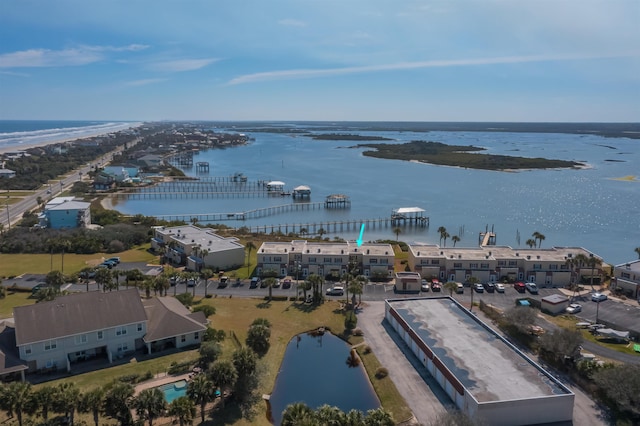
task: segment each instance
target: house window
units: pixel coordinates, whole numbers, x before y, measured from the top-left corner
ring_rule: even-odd
[[[509,266],[517,266],[517,261],[514,260],[510,260],[509,262]]]
[[[462,268],[462,263],[454,263],[454,268]]]
[[[128,344],[126,343],[122,343],[118,345],[117,350],[119,352],[123,352],[128,350]]]
[[[55,350],[57,347],[57,341],[53,340],[52,341],[48,341],[44,343],[44,350],[46,351]]]
[[[432,265],[439,265],[440,262],[439,259],[432,259],[431,262]]]
[[[199,332],[195,332],[194,335],[194,340],[199,340]]]
[[[97,334],[97,340],[103,340],[104,336],[104,332],[102,331],[98,331]]]
[[[487,263],[482,263],[480,267],[482,268],[480,269],[489,269],[489,264]]]
[[[81,335],[75,336],[75,344],[77,345],[86,344],[88,341],[88,336],[85,334]]]
[[[31,345],[25,347],[25,353],[26,355],[30,355],[32,353],[32,349]]]
[[[324,258],[324,263],[331,263],[331,258]]]
[[[376,264],[378,263],[378,259],[373,258],[369,260],[369,263],[372,264]]]
[[[536,270],[540,270],[542,269],[542,265],[540,264],[533,264],[533,269]]]
[[[138,323],[137,326],[137,330],[138,332],[142,332],[143,330],[143,325],[142,323]]]
[[[561,270],[565,270],[568,269],[568,265],[564,264],[563,264],[561,265],[560,266]]]
[[[478,263],[470,263],[469,267],[472,269],[477,269],[478,267]]]
[[[558,265],[556,264],[551,264],[550,266],[549,264],[549,269],[552,270],[556,270],[558,269]]]
[[[498,262],[498,266],[506,266],[506,262],[503,260],[499,260]]]
[[[621,274],[621,278],[630,279],[630,274],[628,273],[622,272]]]
[[[380,259],[380,262],[378,262],[382,265],[387,265],[388,263],[388,259]]]
[[[278,256],[279,257],[274,257],[273,260],[275,262],[280,262],[282,261],[282,257]]]
[[[309,263],[316,263],[316,258],[314,257],[310,257],[309,259]]]
[[[122,326],[123,327],[117,327],[116,330],[116,336],[126,335],[127,334],[127,330],[126,327]]]
[[[181,335],[181,341],[182,343],[186,342],[186,335]]]
[[[342,259],[340,258],[334,258],[334,263],[336,264],[340,264],[342,263]]]

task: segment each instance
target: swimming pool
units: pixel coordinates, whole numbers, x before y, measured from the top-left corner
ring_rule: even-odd
[[[167,403],[171,403],[174,400],[182,396],[186,396],[187,384],[186,380],[182,380],[175,382],[166,384],[159,387],[160,390],[164,393]]]

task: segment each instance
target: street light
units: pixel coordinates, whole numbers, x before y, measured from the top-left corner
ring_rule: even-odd
[[[599,300],[595,303],[597,303],[596,316],[595,324],[599,324],[598,320],[599,316],[599,308],[600,300]]]
[[[9,196],[7,195],[6,207],[7,213],[7,227],[9,230],[11,226],[10,219],[9,202]]]

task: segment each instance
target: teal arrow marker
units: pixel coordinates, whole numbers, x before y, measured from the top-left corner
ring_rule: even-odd
[[[365,228],[365,224],[363,223],[361,226],[360,234],[358,239],[356,241],[359,248],[362,244],[362,239],[364,232]]]

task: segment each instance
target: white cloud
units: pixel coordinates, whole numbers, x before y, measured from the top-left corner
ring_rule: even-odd
[[[278,24],[283,26],[298,27],[306,27],[307,23],[303,21],[292,19],[283,19],[278,21]]]
[[[146,49],[147,45],[132,44],[132,45],[116,47],[112,46],[83,46],[59,50],[41,49],[32,49],[2,54],[0,56],[0,68],[54,67],[77,66],[85,65],[103,60],[105,57],[104,52],[112,52],[135,51]]]
[[[563,55],[546,55],[514,56],[449,60],[436,60],[412,62],[405,62],[367,66],[321,69],[297,69],[257,73],[244,75],[234,78],[226,84],[233,85],[256,82],[267,81],[312,78],[361,73],[385,71],[418,69],[423,68],[463,66],[505,64],[552,61],[563,61],[625,57],[640,57],[640,51],[636,52],[616,53],[605,55],[577,55],[573,54]]]
[[[152,66],[153,69],[158,71],[177,72],[191,71],[203,68],[214,62],[219,59],[210,58],[208,59],[189,59],[175,60],[159,62],[154,63]]]
[[[125,86],[132,87],[145,86],[143,85],[155,84],[163,82],[168,80],[165,78],[151,78],[147,79],[143,79],[135,80],[124,83]]]

